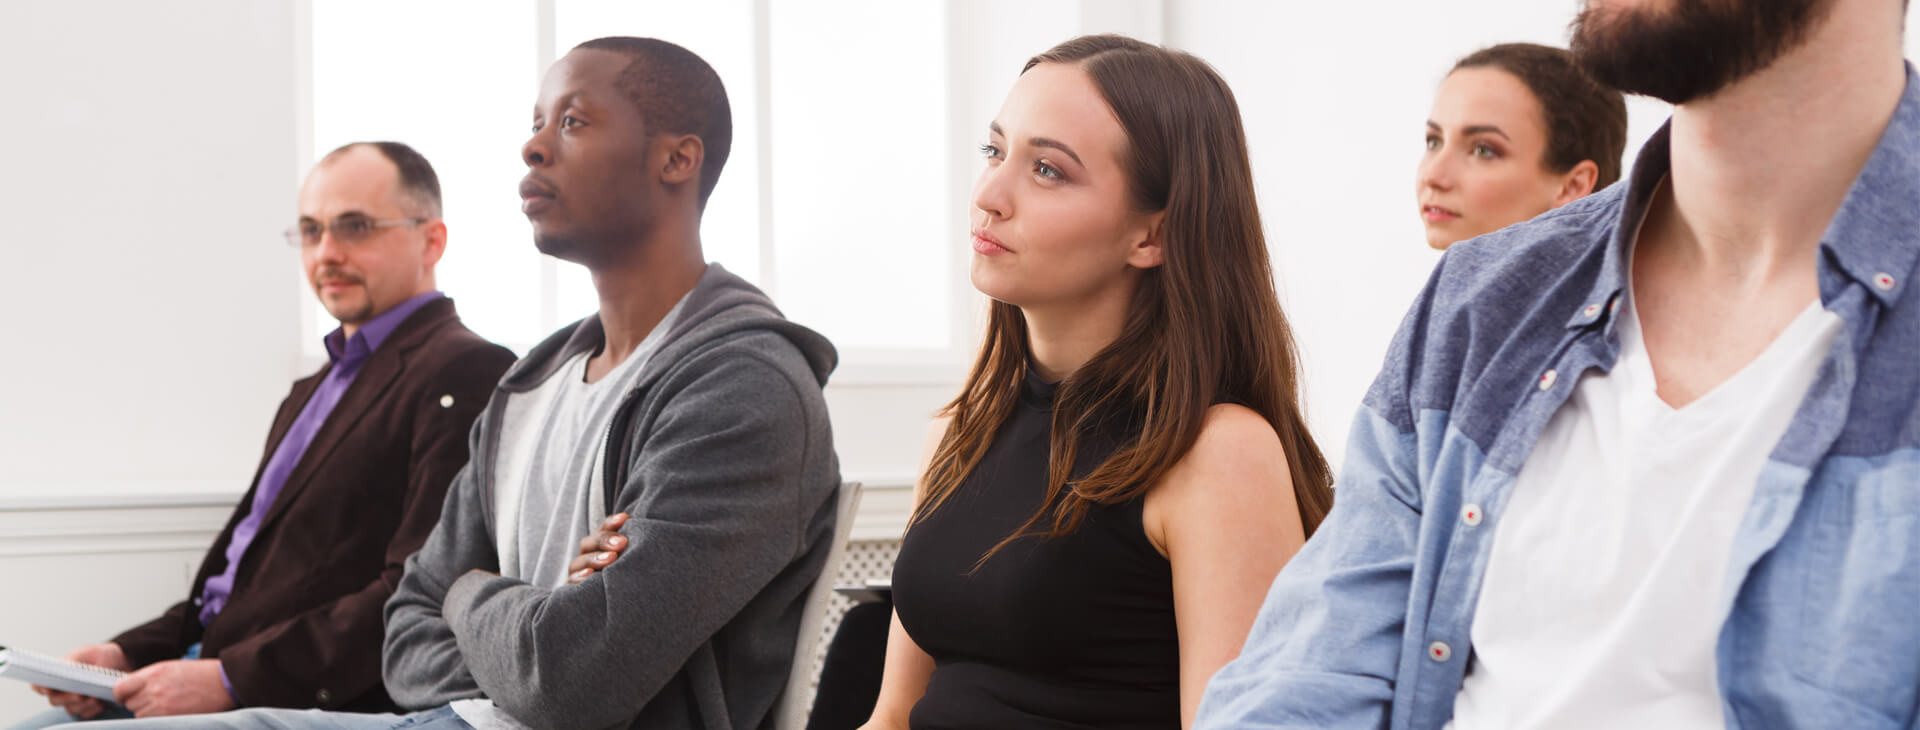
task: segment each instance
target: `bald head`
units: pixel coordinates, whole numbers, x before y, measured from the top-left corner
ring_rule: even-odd
[[[375,154],[394,167],[395,193],[404,197],[413,215],[424,218],[437,219],[443,217],[441,191],[437,176],[431,164],[417,151],[404,143],[389,141],[351,142],[326,154],[316,165],[316,170],[354,152]]]
[[[297,230],[303,269],[320,302],[350,337],[361,325],[406,300],[435,289],[434,269],[444,252],[448,230],[439,217],[438,188],[430,166],[409,148],[399,145],[386,149],[377,144],[352,144],[327,154],[309,173],[299,193]]]

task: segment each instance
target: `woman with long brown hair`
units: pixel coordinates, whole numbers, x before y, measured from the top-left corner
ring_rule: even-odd
[[[993,301],[986,340],[965,384],[935,424],[893,583],[897,608],[881,695],[869,727],[1173,728],[1189,723],[1209,675],[1237,653],[1270,583],[1331,505],[1329,467],[1307,432],[1297,402],[1297,358],[1288,325],[1277,303],[1237,103],[1219,74],[1196,57],[1117,35],[1077,37],[1029,61],[988,130],[986,162],[972,196],[972,282]]]

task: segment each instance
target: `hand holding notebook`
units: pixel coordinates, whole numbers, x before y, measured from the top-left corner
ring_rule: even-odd
[[[55,690],[88,696],[110,701],[114,700],[113,687],[125,673],[115,669],[73,662],[37,654],[14,648],[0,647],[0,677],[18,680]]]

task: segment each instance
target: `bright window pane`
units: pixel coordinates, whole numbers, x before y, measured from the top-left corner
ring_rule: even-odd
[[[458,300],[463,321],[480,335],[522,349],[546,334],[539,303],[539,255],[532,245],[529,225],[520,211],[516,185],[525,171],[518,152],[526,137],[537,83],[532,5],[524,3],[477,3],[460,0],[413,0],[401,3],[366,0],[330,0],[312,3],[314,158],[351,141],[396,140],[417,148],[436,168],[442,187],[450,243],[437,271],[439,287]],[[317,306],[319,332],[330,331],[337,324]],[[447,23],[457,17],[457,30]]]
[[[753,8],[750,0],[703,0],[695,3],[637,2],[630,0],[557,0],[555,54],[562,55],[579,43],[599,37],[619,35],[659,38],[687,48],[713,66],[725,86],[732,112],[733,134],[728,159],[702,219],[702,239],[705,256],[751,282],[760,280],[758,181],[759,177],[754,68]],[[562,263],[560,268],[559,311],[564,321],[595,312],[599,302],[583,267]]]
[[[948,229],[945,3],[852,0],[833,3],[833,12],[824,12],[814,3],[771,3],[771,137],[776,290],[782,309],[795,320],[824,332],[842,349],[947,348],[953,333],[949,276],[950,246],[965,246],[965,236]]]

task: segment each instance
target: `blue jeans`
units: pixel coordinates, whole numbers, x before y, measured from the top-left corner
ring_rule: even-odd
[[[109,701],[102,712],[94,717],[86,720],[71,715],[64,710],[57,707],[30,716],[23,721],[12,726],[9,730],[40,730],[63,724],[101,720],[131,719],[133,715],[123,707]]]
[[[435,709],[406,715],[341,713],[317,710],[249,709],[211,714],[93,722],[75,726],[72,730],[401,730],[473,730],[449,705]]]

